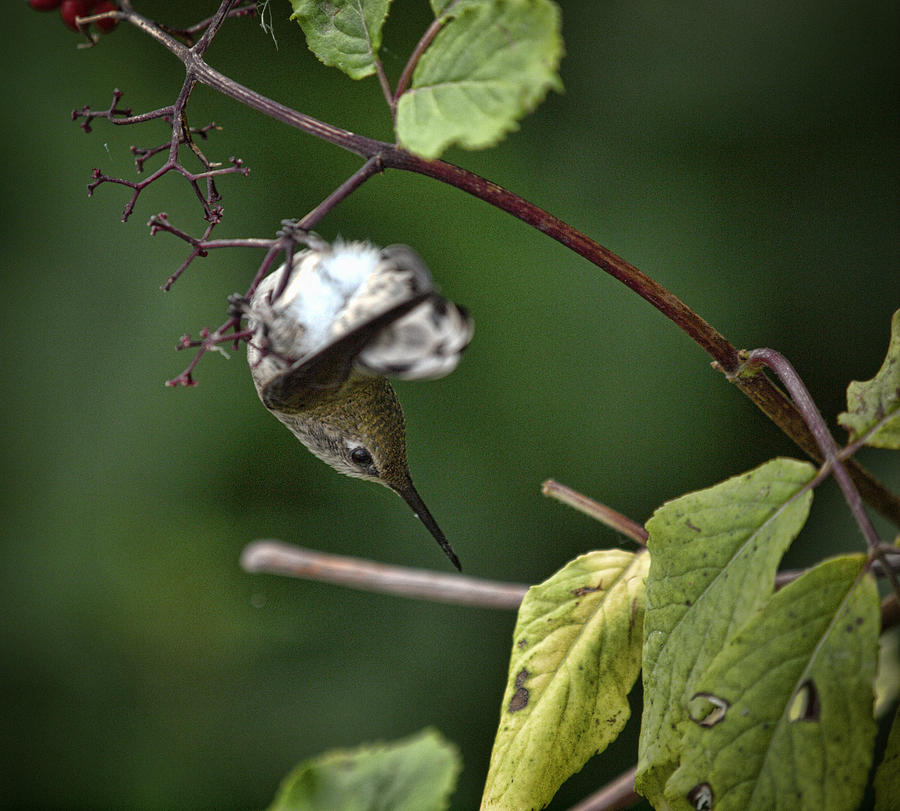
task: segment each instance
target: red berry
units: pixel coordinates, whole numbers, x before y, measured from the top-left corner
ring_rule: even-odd
[[[95,24],[102,33],[109,33],[117,26],[118,20],[111,18],[97,20]],[[98,14],[110,11],[116,11],[117,5],[109,0],[104,0],[104,2],[97,3],[92,12],[94,14]]]
[[[50,11],[55,9],[60,6],[62,0],[28,0],[29,7],[39,11]]]
[[[62,0],[60,8],[60,14],[64,23],[72,30],[77,32],[80,30],[75,23],[76,16],[83,17],[89,14],[93,6],[93,0]]]

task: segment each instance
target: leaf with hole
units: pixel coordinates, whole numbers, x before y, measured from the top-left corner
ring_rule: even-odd
[[[294,11],[290,19],[296,20],[304,32],[309,49],[327,66],[337,67],[352,78],[359,79],[373,74],[381,43],[382,29],[390,4],[390,0],[291,0]]]
[[[855,381],[850,383],[847,390],[848,410],[838,415],[838,422],[849,431],[851,442],[865,436],[865,444],[876,447],[900,449],[900,309],[893,314],[889,347],[884,362],[874,378],[867,381]]]
[[[454,142],[467,149],[480,149],[492,146],[517,126],[518,120],[535,108],[550,89],[562,90],[557,71],[563,51],[559,8],[550,0],[487,0],[481,3],[469,2],[446,9],[448,21],[423,54],[414,71],[411,86],[398,100],[396,130],[399,141],[406,149],[427,158],[434,158]]]
[[[333,811],[338,808],[347,811],[440,811],[447,808],[461,765],[457,748],[434,730],[426,730],[397,742],[365,745],[354,749],[332,751],[302,763],[291,772],[283,782],[274,801],[267,811]]]
[[[876,726],[872,715],[873,691],[881,607],[874,578],[864,570],[864,555],[839,557],[819,564],[773,596],[730,640],[695,683],[695,695],[688,705],[691,718],[679,747],[680,765],[667,783],[665,797],[673,810],[697,808],[697,791],[702,786],[715,811],[769,811],[773,809],[851,811],[859,807],[871,762]],[[695,696],[711,694],[727,708],[716,723],[706,724],[706,703]]]
[[[529,589],[521,605],[514,634],[508,682],[502,702],[500,723],[494,744],[481,809],[506,809],[541,808],[548,803],[562,783],[591,757],[616,738],[630,715],[627,697],[640,671],[644,582],[649,563],[647,551],[600,550],[580,556],[543,583]]]
[[[790,459],[775,459],[753,470],[701,491],[688,494],[661,506],[647,523],[652,560],[647,583],[643,654],[644,701],[636,789],[655,805],[662,807],[665,782],[677,766],[679,745],[687,719],[687,700],[697,692],[695,681],[731,636],[773,592],[775,574],[782,555],[806,521],[812,496],[805,486],[816,474],[813,465]]]

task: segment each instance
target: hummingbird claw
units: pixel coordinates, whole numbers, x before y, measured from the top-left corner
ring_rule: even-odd
[[[230,317],[239,318],[243,318],[246,314],[249,308],[250,301],[239,293],[235,293],[228,296],[228,307],[227,312]]]

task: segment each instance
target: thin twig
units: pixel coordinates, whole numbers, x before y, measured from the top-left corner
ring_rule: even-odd
[[[180,30],[174,29],[170,29],[177,33],[192,37],[201,32],[206,30],[210,24],[214,21],[215,16],[206,19],[186,29]],[[252,2],[236,8],[231,8],[227,13],[228,18],[234,18],[244,16],[254,16],[256,13],[256,2]]]
[[[838,448],[819,410],[802,380],[790,362],[780,353],[770,348],[761,348],[748,352],[746,361],[749,366],[765,365],[772,369],[784,385],[806,422],[819,447],[824,461],[823,470],[832,472],[865,539],[871,554],[884,564],[887,576],[896,593],[900,594],[900,584],[881,547],[881,541],[866,511],[861,498],[841,459]]]
[[[619,533],[624,535],[641,546],[646,546],[648,534],[645,528],[636,522],[611,508],[584,495],[552,479],[547,479],[542,485],[542,494],[549,496],[599,521]]]
[[[880,560],[894,593],[900,595],[900,583],[866,510],[861,497],[842,460],[837,446],[819,410],[802,380],[788,359],[775,349],[753,349],[747,356],[747,365],[752,366],[765,365],[778,375],[805,420],[818,445],[824,459],[822,473],[832,472],[865,539],[872,559]]]
[[[383,171],[380,155],[376,154],[368,159],[364,165],[354,173],[319,204],[298,222],[298,226],[306,230],[311,230],[316,227],[326,214],[369,179],[375,175]]]
[[[488,580],[459,575],[452,575],[379,563],[367,560],[324,553],[271,540],[257,540],[246,546],[241,557],[241,565],[248,572],[284,575],[340,585],[361,590],[392,594],[409,598],[477,607],[516,610],[529,586]]]
[[[393,115],[396,108],[395,99],[381,60],[375,57],[374,62],[376,75],[383,94],[388,105]]]
[[[412,52],[403,70],[391,99],[391,108],[392,116],[396,118],[396,109],[399,99],[407,90],[411,81],[414,70],[425,51],[430,45],[443,26],[445,21],[443,14],[429,25]]]
[[[591,795],[572,807],[569,811],[614,811],[627,808],[641,801],[642,797],[634,791],[634,781],[637,767],[633,767],[620,775],[595,793]]]

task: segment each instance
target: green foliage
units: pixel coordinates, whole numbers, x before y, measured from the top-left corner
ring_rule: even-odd
[[[331,751],[300,764],[284,781],[269,811],[438,811],[447,807],[461,764],[458,749],[433,730],[424,731],[395,743],[367,745],[350,750]]]
[[[647,582],[643,659],[644,706],[636,787],[655,804],[661,801],[666,780],[677,765],[681,736],[687,721],[687,701],[695,691],[695,681],[730,637],[767,599],[774,587],[774,577],[782,554],[806,521],[812,495],[805,487],[816,471],[810,464],[788,459],[775,459],[750,472],[662,505],[647,524],[652,561]]]
[[[492,2],[468,3],[448,7],[444,13],[453,17],[437,36],[416,66],[410,89],[400,97],[397,108],[396,128],[399,142],[409,150],[428,158],[436,157],[453,142],[471,150],[492,146],[517,126],[516,122],[539,104],[549,89],[561,89],[557,68],[563,52],[559,9],[549,0],[493,0]]]
[[[772,809],[823,809],[852,811],[857,808],[866,783],[876,728],[871,712],[881,606],[873,576],[863,572],[864,554],[822,562],[773,596],[726,645],[694,683],[690,705],[691,719],[679,748],[680,765],[665,789],[672,809],[692,809],[704,790],[716,811],[768,811]]]
[[[436,19],[442,22],[447,22],[448,20],[459,16],[466,8],[479,6],[484,8],[497,3],[497,0],[430,0],[430,5],[434,14]]]
[[[900,449],[900,309],[893,314],[889,348],[883,364],[875,377],[867,381],[853,381],[848,387],[847,393],[848,411],[838,415],[838,422],[849,431],[853,441],[864,436],[867,445],[885,448]]]
[[[646,550],[635,554],[619,550],[603,550],[581,555],[547,580],[529,590],[521,605],[514,634],[508,681],[502,704],[500,725],[494,744],[482,809],[515,809],[544,807],[564,781],[618,736],[629,716],[628,695],[640,670],[644,587],[643,583],[650,561]]]
[[[431,0],[431,8],[444,26],[418,59],[409,88],[398,97],[395,123],[398,142],[411,151],[433,159],[454,142],[467,149],[480,149],[495,145],[541,102],[549,89],[563,89],[557,71],[563,53],[560,10],[551,0]],[[304,31],[309,49],[326,65],[336,67],[356,80],[376,73],[383,28],[391,0],[291,0],[295,19]]]
[[[875,811],[891,811],[895,806],[900,793],[900,706],[895,713],[884,755],[876,773],[874,783],[876,796]]]
[[[382,28],[390,6],[390,0],[297,0],[291,0],[294,11],[290,18],[297,21],[304,32],[309,49],[326,65],[338,68],[355,80],[374,74],[381,41]]]

